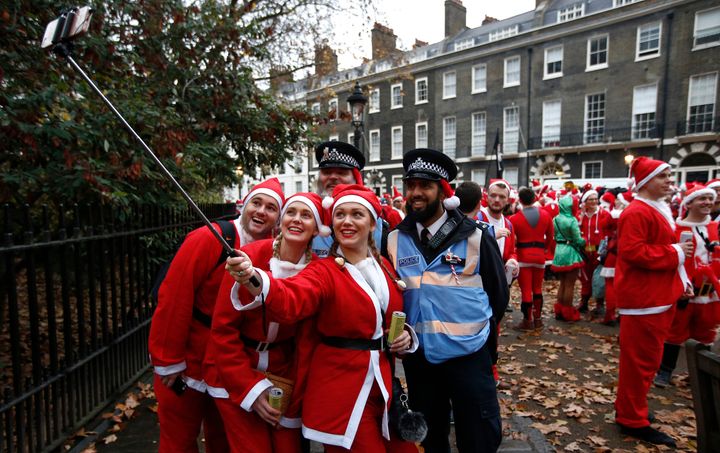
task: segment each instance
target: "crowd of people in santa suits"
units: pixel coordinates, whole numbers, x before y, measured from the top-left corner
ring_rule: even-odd
[[[205,226],[191,232],[180,247],[161,286],[149,340],[161,429],[160,452],[195,452],[201,427],[208,452],[309,452],[308,439],[322,443],[326,452],[419,451],[447,453],[450,413],[454,415],[459,452],[496,451],[503,436],[495,386],[504,384],[494,365],[498,326],[508,306],[509,286],[518,280],[522,318],[513,328],[526,331],[543,328],[543,282],[550,269],[560,282],[553,309],[556,320],[575,323],[588,311],[587,318],[620,328],[620,359],[615,418],[623,433],[652,443],[674,445],[673,438],[651,427],[646,398],[650,385],[669,386],[682,342],[690,338],[712,344],[720,321],[720,246],[718,242],[720,214],[720,179],[675,189],[667,163],[639,156],[632,165],[629,189],[566,186],[557,192],[538,182],[516,190],[505,179],[492,179],[486,189],[471,181],[449,188],[458,168],[440,152],[424,149],[410,151],[404,156],[405,192],[379,197],[362,185],[363,155],[350,144],[325,141],[314,150],[320,166],[316,191],[285,196],[276,177],[256,185],[244,199],[233,246],[241,255],[219,262],[224,249]],[[396,357],[406,370],[410,408],[423,413],[428,426],[421,443],[404,440],[388,419]],[[292,391],[280,410],[267,397],[277,378],[292,383]],[[390,345],[385,338],[394,311],[407,313],[405,329]],[[577,278],[582,288],[580,301],[573,300]],[[442,310],[450,299],[454,310]]]

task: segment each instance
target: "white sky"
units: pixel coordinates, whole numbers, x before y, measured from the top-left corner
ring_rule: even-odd
[[[375,21],[392,29],[397,37],[397,48],[404,50],[410,49],[414,43],[416,38],[429,43],[438,42],[444,38],[444,0],[375,0],[376,10],[363,20],[357,18],[339,17],[335,21],[334,36],[329,38],[329,44],[338,52],[339,69],[345,69],[359,65],[363,57],[371,58],[371,44],[370,31]],[[486,15],[499,19],[505,19],[534,9],[536,0],[463,0],[463,5],[467,8],[466,25],[470,28],[479,27]]]

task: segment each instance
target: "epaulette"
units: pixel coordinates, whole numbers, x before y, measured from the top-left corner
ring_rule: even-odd
[[[492,226],[488,223],[480,220],[476,220],[475,222],[477,228],[483,230],[481,231],[486,231]]]

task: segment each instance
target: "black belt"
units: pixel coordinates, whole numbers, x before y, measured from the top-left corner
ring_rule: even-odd
[[[360,350],[384,350],[386,343],[384,337],[382,337],[375,339],[361,339],[351,338],[335,337],[329,336],[331,337],[323,337],[321,341],[328,346],[345,349]]]
[[[518,242],[516,245],[517,248],[540,248],[544,249],[545,247],[545,243],[541,242]]]
[[[192,317],[206,327],[211,329],[212,320],[212,316],[204,313],[195,306],[193,306]]]
[[[277,342],[262,342],[254,340],[243,335],[240,335],[241,339],[245,345],[250,348],[254,349],[259,352],[267,351],[281,345],[290,340],[288,339]]]

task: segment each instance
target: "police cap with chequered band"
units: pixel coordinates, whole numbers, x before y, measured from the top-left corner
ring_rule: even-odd
[[[437,181],[443,179],[448,182],[452,181],[457,175],[457,167],[454,162],[450,157],[439,151],[425,148],[409,150],[403,157],[403,166],[406,173],[404,179],[416,178]]]
[[[361,151],[351,144],[339,141],[328,141],[318,144],[315,148],[315,156],[320,168],[346,168],[350,169],[355,168],[361,171],[365,164],[365,159]]]

